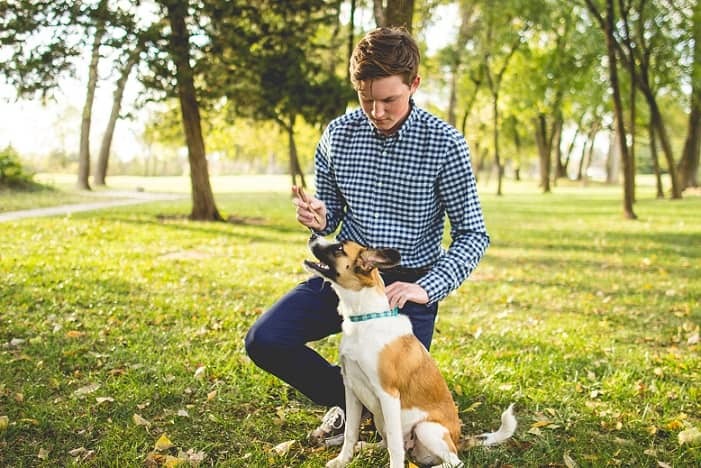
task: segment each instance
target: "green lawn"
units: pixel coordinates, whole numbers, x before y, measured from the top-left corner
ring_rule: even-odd
[[[240,224],[196,223],[175,217],[156,216],[189,214],[189,201],[163,202],[63,217],[30,219],[0,225],[0,466],[153,466],[204,457],[203,466],[260,467],[321,467],[336,451],[311,450],[302,440],[324,411],[250,363],[242,346],[247,328],[274,300],[304,278],[306,231],[295,223],[284,179],[269,193],[238,179],[215,186],[220,211],[246,221]],[[467,466],[701,466],[701,371],[699,328],[701,321],[701,196],[678,201],[654,200],[649,189],[640,189],[636,211],[641,219],[629,222],[620,217],[620,188],[561,186],[544,196],[528,184],[508,186],[500,198],[488,187],[481,192],[492,245],[472,279],[442,303],[432,352],[456,397],[467,436],[496,428],[500,411],[515,401],[520,425],[514,440],[498,448],[470,448],[460,453]],[[374,467],[388,463],[384,451],[363,453],[351,466]],[[337,336],[313,345],[333,359],[338,342]],[[285,455],[275,453],[273,446],[295,440]]]

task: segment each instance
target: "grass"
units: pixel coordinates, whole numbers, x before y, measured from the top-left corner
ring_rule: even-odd
[[[258,368],[246,357],[242,340],[249,326],[274,300],[304,278],[305,231],[295,223],[285,189],[247,191],[245,183],[231,188],[229,180],[216,192],[220,211],[249,221],[241,224],[195,223],[172,217],[159,222],[157,214],[188,214],[190,201],[162,202],[56,218],[38,218],[0,224],[0,466],[141,466],[204,456],[203,466],[321,467],[335,452],[310,449],[302,441],[324,411]],[[467,435],[496,428],[500,410],[515,401],[520,425],[514,440],[498,448],[471,448],[460,453],[467,466],[700,466],[701,441],[679,442],[701,428],[701,363],[698,340],[701,317],[701,197],[690,197],[680,201],[656,200],[643,188],[636,205],[639,221],[622,220],[618,188],[561,186],[548,196],[525,184],[508,186],[502,198],[483,188],[482,198],[493,245],[472,278],[442,303],[432,351],[456,398]],[[351,467],[384,466],[388,459],[382,450],[361,454]],[[313,344],[331,359],[335,358],[338,336]],[[174,446],[158,452],[153,447],[164,433]],[[285,455],[275,453],[274,445],[295,440]]]

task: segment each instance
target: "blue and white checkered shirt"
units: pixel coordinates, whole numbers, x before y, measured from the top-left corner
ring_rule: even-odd
[[[412,99],[410,114],[399,130],[389,137],[379,134],[360,108],[337,118],[326,127],[316,149],[315,160],[317,197],[325,203],[327,210],[327,228],[320,234],[329,235],[341,224],[338,240],[349,239],[370,247],[391,247],[400,251],[402,267],[411,268],[429,268],[430,272],[416,282],[428,293],[430,303],[441,300],[450,292],[460,286],[478,264],[489,244],[466,141],[456,129],[414,104]],[[446,213],[450,222],[451,245],[446,252],[441,245]]]

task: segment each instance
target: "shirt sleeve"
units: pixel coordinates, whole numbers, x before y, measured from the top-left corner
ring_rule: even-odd
[[[315,152],[315,175],[316,197],[323,201],[327,209],[326,222],[326,228],[316,233],[324,236],[333,233],[339,225],[343,217],[345,205],[336,183],[331,160],[331,126],[327,126],[320,139]]]
[[[483,256],[490,242],[486,229],[470,160],[470,153],[464,138],[456,138],[448,152],[447,159],[437,182],[437,191],[440,203],[444,205],[450,224],[451,243],[446,253],[435,263],[430,272],[416,282],[428,293],[429,303],[441,300],[465,281],[476,267]]]

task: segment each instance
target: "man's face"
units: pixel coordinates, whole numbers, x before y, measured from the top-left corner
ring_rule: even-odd
[[[394,133],[401,125],[410,112],[409,99],[419,86],[420,77],[416,77],[411,86],[405,84],[399,75],[390,76],[361,82],[358,91],[359,102],[365,114],[380,132],[387,135]]]

